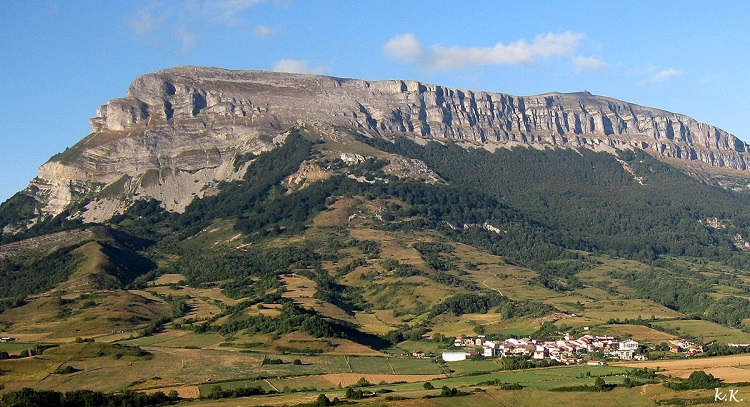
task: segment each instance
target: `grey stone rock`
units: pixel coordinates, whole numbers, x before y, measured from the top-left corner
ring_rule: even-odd
[[[44,163],[32,185],[46,215],[61,213],[67,205],[126,177],[116,195],[91,204],[85,219],[100,221],[126,208],[133,199],[157,198],[170,210],[182,211],[193,198],[212,192],[211,186],[220,181],[242,177],[242,169],[236,170],[233,163],[241,154],[269,150],[291,126],[312,127],[335,140],[346,140],[349,130],[374,137],[390,138],[403,134],[420,139],[448,140],[489,149],[510,146],[589,148],[599,150],[642,149],[659,158],[701,163],[705,166],[748,170],[748,145],[723,130],[682,115],[582,92],[523,96],[448,88],[414,81],[389,80],[376,82],[323,76],[196,67],[178,67],[140,76],[130,85],[126,98],[114,99],[99,108],[91,123],[91,134],[69,150]]]

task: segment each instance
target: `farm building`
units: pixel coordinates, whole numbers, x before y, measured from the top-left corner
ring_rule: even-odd
[[[466,360],[468,353],[466,352],[443,352],[442,354],[442,358],[445,362],[449,362]]]

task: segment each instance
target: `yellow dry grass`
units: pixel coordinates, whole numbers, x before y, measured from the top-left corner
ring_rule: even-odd
[[[200,388],[196,385],[186,385],[182,386],[173,386],[161,387],[150,389],[144,390],[143,393],[150,394],[155,393],[160,391],[164,393],[164,394],[168,394],[172,391],[176,391],[178,397],[185,399],[196,399],[200,398]]]
[[[313,220],[312,225],[316,227],[330,227],[344,225],[348,224],[348,212],[349,208],[358,202],[352,198],[343,198],[338,200],[326,210],[317,215]]]
[[[470,271],[471,276],[478,282],[490,279],[496,280],[500,282],[507,280],[511,282],[518,280],[525,282],[537,276],[537,273],[528,269],[506,264],[499,258],[496,262],[479,263],[476,270]],[[478,264],[477,260],[467,259]],[[515,285],[516,282],[509,285]]]
[[[352,385],[358,382],[361,378],[365,378],[369,382],[375,384],[383,382],[387,383],[402,382],[412,383],[437,379],[442,378],[446,378],[447,376],[443,374],[425,375],[369,374],[357,373],[337,373],[333,374],[326,374],[319,376],[330,383],[335,387],[340,384],[343,387]]]
[[[50,293],[81,292],[87,292],[93,289],[100,288],[105,281],[114,283],[118,281],[117,278],[105,271],[105,267],[110,263],[110,259],[102,250],[102,246],[99,242],[92,241],[81,246],[72,251],[72,253],[85,256],[85,261],[78,268],[66,281],[56,286]]]
[[[378,310],[373,312],[379,320],[386,324],[391,325],[396,325],[400,324],[404,322],[402,318],[394,316],[393,311],[391,310]]]
[[[660,331],[641,325],[629,325],[625,324],[621,325],[605,325],[604,328],[617,332],[619,337],[630,337],[640,342],[659,342],[672,340],[677,338],[674,335]]]
[[[432,321],[433,325],[431,330],[433,334],[440,333],[446,336],[450,336],[459,337],[469,335],[475,335],[474,328],[478,324],[465,315],[458,317],[450,315],[444,315],[437,318]],[[494,314],[495,318],[500,319],[499,315]],[[490,322],[487,316],[484,321]]]
[[[366,346],[344,338],[317,338],[303,332],[298,331],[282,336],[283,337],[268,342],[266,347],[261,347],[269,351],[288,350],[294,350],[300,352],[309,352],[309,350],[316,350],[322,354],[331,355],[350,355],[373,356],[383,356],[383,354]]]
[[[728,382],[744,382],[750,380],[750,370],[738,368],[740,366],[745,366],[750,365],[750,354],[725,356],[706,358],[688,358],[676,360],[660,360],[640,362],[635,362],[613,363],[614,366],[621,366],[642,368],[661,369],[660,373],[685,378],[695,371],[702,370]]]
[[[604,323],[610,319],[635,319],[640,315],[643,319],[647,319],[653,316],[657,319],[674,318],[683,315],[678,312],[665,307],[650,300],[636,299],[629,300],[625,299],[610,299],[612,300],[592,301],[584,303],[584,310],[581,314]]]
[[[223,302],[228,305],[232,305],[238,301],[224,297],[219,288],[203,289],[197,289],[186,286],[181,286],[177,287],[171,286],[148,287],[148,291],[138,291],[144,296],[150,296],[157,299],[161,296],[186,297],[186,302],[190,308],[190,312],[175,320],[176,323],[181,323],[188,319],[195,321],[202,321],[208,319],[217,314],[221,313],[221,309],[217,302]]]
[[[152,285],[167,285],[176,284],[187,279],[182,274],[174,273],[165,274],[161,275],[153,281]]]
[[[299,393],[285,394],[281,397],[258,396],[235,399],[222,399],[218,400],[202,399],[191,402],[187,405],[191,407],[241,407],[261,405],[264,406],[285,406],[300,405],[304,403],[314,404],[315,403],[319,393],[315,392],[301,392]],[[330,400],[336,397],[343,399],[345,394],[343,390],[338,391],[325,391]]]
[[[333,318],[353,323],[356,322],[354,318],[342,309],[332,304],[315,299],[314,295],[316,291],[316,283],[309,278],[295,274],[290,275],[285,275],[281,277],[282,282],[286,287],[286,291],[281,295],[285,298],[288,298],[305,308],[313,310],[323,315]]]
[[[281,313],[282,304],[276,304],[262,303],[264,304],[259,304],[250,308],[246,311],[248,315],[261,315],[269,317],[278,317]]]
[[[216,287],[210,288],[196,288],[185,285],[175,287],[167,286],[148,287],[148,290],[162,295],[183,296],[188,296],[192,298],[199,298],[205,301],[217,301],[229,305],[235,305],[242,299],[233,299],[225,295],[220,288]]]
[[[494,265],[503,264],[503,261],[502,257],[493,255],[489,253],[482,251],[468,245],[460,243],[454,243],[454,255],[464,262],[470,262],[479,265]]]
[[[418,251],[413,248],[412,244],[416,241],[413,235],[409,235],[397,232],[392,232],[363,228],[354,228],[349,230],[352,237],[361,240],[371,240],[378,241],[381,245],[381,259],[395,259],[402,263],[409,264],[420,265],[424,264]]]
[[[369,356],[384,356],[384,354],[369,347],[347,339],[339,338],[333,338],[329,340],[334,344],[334,349],[325,353],[333,355],[346,355]]]
[[[165,303],[141,296],[136,292],[117,290],[104,290],[93,292],[87,299],[78,299],[62,306],[57,298],[39,297],[20,307],[7,310],[3,313],[3,321],[12,323],[8,331],[9,336],[56,342],[71,342],[77,337],[98,337],[125,332],[134,332],[150,321],[169,313],[169,308]],[[96,306],[85,306],[86,301],[94,301]]]
[[[735,342],[746,343],[750,342],[750,333],[744,332],[738,329],[728,327],[706,320],[674,320],[672,321],[663,321],[657,322],[658,325],[666,328],[679,330],[682,333],[695,337],[700,338],[704,341],[710,341],[715,340],[723,343],[725,342],[730,343]]]
[[[315,293],[316,283],[309,278],[295,274],[290,275],[285,275],[281,276],[282,284],[286,287],[286,291],[281,295],[285,298],[289,298],[295,300],[299,300],[307,298],[313,298]]]
[[[363,331],[376,334],[383,334],[388,332],[394,329],[393,326],[386,323],[379,319],[377,315],[373,313],[360,312],[355,314],[355,318],[357,322],[360,326]]]

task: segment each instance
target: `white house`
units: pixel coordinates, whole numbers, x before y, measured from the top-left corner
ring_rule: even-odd
[[[540,360],[544,359],[549,356],[549,352],[547,348],[541,345],[536,345],[534,350],[533,357],[535,359]]]
[[[636,350],[641,345],[637,341],[630,339],[624,341],[620,341],[618,344],[618,350]]]
[[[618,350],[614,352],[617,356],[619,359],[626,360],[630,360],[634,358],[634,353],[635,351],[631,349],[626,349],[628,350]]]
[[[488,340],[484,342],[483,347],[488,347],[495,348],[499,346],[498,342],[489,340]]]
[[[450,362],[466,360],[469,353],[465,352],[443,352],[442,355],[442,359],[446,362]]]

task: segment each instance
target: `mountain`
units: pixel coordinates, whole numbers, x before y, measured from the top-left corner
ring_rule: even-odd
[[[442,332],[450,317],[495,310],[506,318],[536,319],[580,309],[554,297],[577,295],[581,304],[607,297],[636,298],[687,317],[696,316],[737,329],[748,326],[750,293],[744,270],[750,263],[750,200],[742,188],[725,188],[747,182],[745,144],[722,130],[687,117],[585,93],[517,97],[504,94],[464,91],[410,81],[367,81],[307,75],[185,67],[144,75],[133,82],[126,97],[99,107],[90,135],[44,164],[30,185],[0,206],[4,245],[0,245],[3,307],[13,307],[36,298],[113,290],[134,295],[168,275],[194,289],[220,290],[225,305],[210,319],[187,318],[176,293],[159,299],[189,326],[232,333],[261,322],[239,316],[233,306],[258,304],[284,308],[273,332],[288,332],[293,321],[309,320],[306,332],[315,336],[343,336],[377,348],[385,333]],[[368,328],[361,317],[385,312],[407,316]],[[157,320],[151,311],[145,320],[133,319],[134,326]],[[501,290],[501,278],[517,288]],[[680,284],[667,283],[678,276]]]
[[[112,342],[162,335],[207,335],[223,348],[272,352],[373,353],[410,341],[450,344],[450,337],[482,332],[492,335],[549,335],[557,329],[582,332],[584,326],[604,334],[647,333],[647,339],[685,336],[711,341],[712,329],[746,342],[750,325],[750,204],[745,144],[722,130],[680,115],[584,93],[524,97],[452,89],[409,81],[372,82],[319,76],[185,67],[145,75],[135,80],[125,97],[100,106],[89,136],[44,164],[30,186],[1,205],[0,286],[0,328],[6,334],[61,341],[81,335]]]
[[[598,151],[642,150],[659,159],[687,164],[690,171],[704,177],[723,169],[739,170],[731,173],[742,178],[749,174],[747,145],[733,135],[685,116],[586,93],[552,93],[527,97],[497,93],[461,90],[413,81],[368,81],[320,76],[256,71],[232,71],[214,68],[180,67],[141,76],[130,85],[127,97],[115,99],[100,107],[91,122],[91,133],[75,145],[46,162],[28,188],[13,203],[26,210],[21,218],[3,222],[6,232],[20,231],[46,217],[58,215],[75,203],[79,207],[68,215],[86,222],[101,222],[124,210],[136,200],[154,198],[170,211],[183,212],[194,198],[215,193],[219,182],[237,180],[244,174],[243,157],[269,151],[291,127],[302,127],[345,143],[355,135],[389,139],[402,135],[422,140],[452,141],[466,147],[482,147],[489,150],[518,147],[587,149]],[[745,184],[736,181],[731,187]]]

